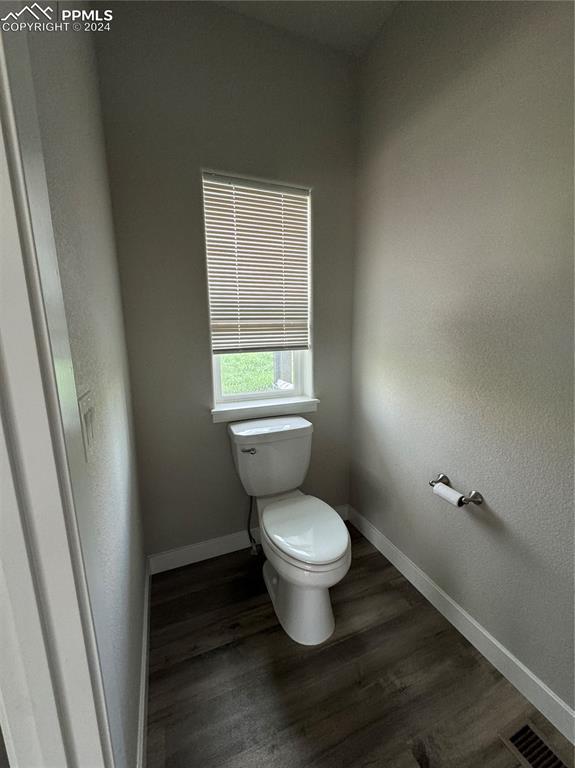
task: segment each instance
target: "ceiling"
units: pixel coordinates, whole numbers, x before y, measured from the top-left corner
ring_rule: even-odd
[[[251,17],[275,27],[309,39],[356,57],[361,56],[376,36],[397,2],[387,0],[220,0],[218,4],[242,15]]]

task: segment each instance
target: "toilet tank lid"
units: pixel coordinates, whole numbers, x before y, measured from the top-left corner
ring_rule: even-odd
[[[231,423],[228,428],[232,441],[239,444],[250,444],[297,438],[312,433],[313,425],[304,418],[297,416],[284,416]]]

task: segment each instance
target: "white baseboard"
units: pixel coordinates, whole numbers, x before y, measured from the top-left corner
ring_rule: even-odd
[[[348,518],[355,528],[399,570],[456,629],[462,633],[483,656],[571,742],[575,744],[575,712],[544,683],[433,581],[412,561],[369,521],[353,508],[349,507]]]
[[[148,562],[146,566],[142,635],[141,650],[140,688],[139,705],[138,734],[137,768],[145,768],[146,763],[147,731],[147,715],[148,681],[149,643],[150,601],[150,586],[151,574]]]
[[[234,533],[189,545],[184,546],[151,555],[149,559],[150,572],[152,575],[205,560],[236,551],[249,548],[249,541],[246,530]],[[334,507],[343,520],[347,520],[348,514],[348,504]],[[255,528],[251,531],[259,543],[259,528]]]
[[[226,554],[250,547],[246,530],[215,538],[154,554],[149,557],[150,571],[152,575]]]

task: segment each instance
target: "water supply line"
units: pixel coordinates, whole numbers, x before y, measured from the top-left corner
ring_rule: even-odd
[[[251,521],[253,512],[253,508],[255,500],[255,496],[250,496],[250,500],[248,516],[247,523],[247,530],[248,536],[250,543],[250,555],[256,556],[259,554],[258,547],[256,540],[252,533],[251,528]]]

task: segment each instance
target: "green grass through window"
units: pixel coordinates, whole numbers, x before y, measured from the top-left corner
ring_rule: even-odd
[[[229,395],[246,393],[272,391],[275,379],[274,372],[274,352],[258,352],[252,353],[220,355],[221,384],[222,394]]]

